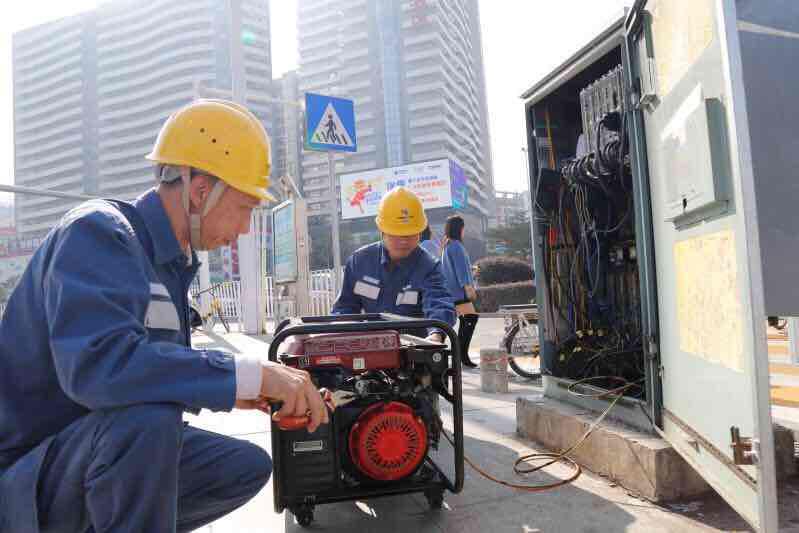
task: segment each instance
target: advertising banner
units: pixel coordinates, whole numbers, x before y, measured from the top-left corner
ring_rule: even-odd
[[[412,190],[420,197],[425,209],[453,206],[453,190],[458,195],[458,203],[465,204],[465,176],[459,166],[455,165],[460,170],[458,187],[454,189],[451,174],[452,166],[449,158],[432,161],[340,175],[341,211],[343,220],[375,216],[381,199],[386,192],[398,186],[402,186]]]

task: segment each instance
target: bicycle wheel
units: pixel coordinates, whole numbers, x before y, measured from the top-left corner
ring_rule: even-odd
[[[541,376],[540,363],[537,347],[538,343],[538,339],[532,338],[525,338],[521,336],[517,339],[520,328],[518,322],[511,327],[504,339],[504,345],[509,354],[508,363],[515,373],[521,377],[528,379],[536,379]]]

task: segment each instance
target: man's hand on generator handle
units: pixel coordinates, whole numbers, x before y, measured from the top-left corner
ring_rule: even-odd
[[[281,402],[282,406],[274,416],[276,422],[282,418],[299,417],[307,417],[311,420],[308,424],[308,432],[314,432],[320,424],[329,423],[328,411],[318,389],[314,385],[309,374],[305,371],[292,368],[273,362],[263,362],[262,373],[261,399],[249,401],[237,401],[236,406],[240,408],[256,408],[269,413],[268,402]]]

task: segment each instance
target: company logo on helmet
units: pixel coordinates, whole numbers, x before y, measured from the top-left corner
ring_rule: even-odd
[[[411,216],[409,212],[409,209],[405,208],[401,208],[400,212],[400,216],[398,217],[398,221],[403,224],[409,224],[411,219]]]

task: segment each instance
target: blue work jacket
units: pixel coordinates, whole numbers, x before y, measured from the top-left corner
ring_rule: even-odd
[[[152,189],[132,204],[94,199],[74,209],[52,230],[32,258],[10,298],[0,326],[0,508],[0,531],[4,518],[9,531],[36,531],[36,475],[54,435],[90,411],[152,402],[181,404],[186,409],[230,410],[234,406],[236,391],[234,359],[224,352],[191,350],[187,291],[199,265],[194,255],[191,264],[177,241],[159,195]]]
[[[454,325],[455,321],[454,305],[444,286],[440,262],[418,247],[406,258],[398,262],[392,267],[389,255],[382,243],[378,242],[361,248],[353,253],[346,263],[341,292],[333,308],[333,314],[347,314],[388,312],[413,317],[421,317],[440,320],[450,325]]]
[[[420,242],[419,246],[433,257],[438,259],[440,255],[439,251],[438,246],[434,241],[428,239]]]
[[[467,285],[474,285],[471,262],[467,250],[460,240],[454,240],[449,241],[442,253],[442,266],[446,287],[455,302],[462,302],[467,300],[464,288]]]

